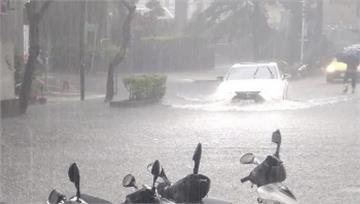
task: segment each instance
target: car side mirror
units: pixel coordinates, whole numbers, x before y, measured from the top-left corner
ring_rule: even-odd
[[[290,79],[291,77],[291,75],[289,74],[283,74],[282,77],[283,80]]]
[[[256,156],[252,153],[247,153],[243,155],[240,159],[240,163],[243,164],[250,164],[254,163],[255,157]]]

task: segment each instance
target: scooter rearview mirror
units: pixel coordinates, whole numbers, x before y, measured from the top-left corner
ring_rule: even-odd
[[[151,172],[152,175],[158,177],[160,174],[161,169],[160,171],[161,166],[160,168],[160,163],[157,159],[152,165]]]
[[[277,144],[280,145],[281,143],[281,135],[280,130],[277,130],[273,132],[272,137],[272,142]]]
[[[60,203],[64,200],[64,196],[58,192],[54,189],[54,191],[53,189],[49,195],[48,200],[48,202],[46,203],[51,204],[56,204]]]
[[[122,184],[125,187],[135,187],[133,188],[137,189],[136,181],[134,176],[131,174],[126,175],[123,179]]]
[[[240,163],[243,164],[250,164],[254,163],[255,157],[256,156],[252,153],[247,153],[243,155],[240,159]]]
[[[80,176],[79,169],[76,164],[77,163],[73,163],[69,168],[68,173],[69,178],[72,183],[74,183],[75,187],[77,191],[76,196],[79,201],[80,199]]]
[[[280,151],[281,139],[281,135],[280,130],[277,130],[273,132],[272,137],[272,142],[277,144],[276,152],[275,152],[274,156],[278,158],[279,160],[280,158]]]
[[[202,151],[202,144],[200,143],[199,142],[196,148],[192,159],[193,159],[194,163],[193,175],[194,174],[198,174],[201,157]]]
[[[155,183],[160,174],[160,170],[161,172],[160,167],[161,169],[160,164],[160,163],[157,159],[153,164],[152,166],[151,173],[153,176],[153,183],[152,188],[155,193]]]
[[[170,182],[166,175],[164,168],[160,165],[160,172],[159,177],[163,179],[165,182],[170,184]],[[154,163],[150,163],[147,167],[147,169],[151,174],[151,170],[152,168]]]

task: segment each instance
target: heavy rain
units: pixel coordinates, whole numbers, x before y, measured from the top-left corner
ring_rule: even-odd
[[[71,203],[105,204],[112,203],[158,203],[249,204],[253,203],[306,204],[360,203],[360,127],[360,91],[356,88],[360,74],[360,1],[356,0],[0,0],[1,111],[0,162],[0,203],[12,204],[25,203],[46,203],[50,204]]]

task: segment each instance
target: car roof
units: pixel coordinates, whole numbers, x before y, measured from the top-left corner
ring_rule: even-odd
[[[277,63],[275,62],[259,62],[261,63],[257,62],[240,62],[242,63],[237,63],[232,65],[231,68],[239,68],[252,66],[256,67],[257,66],[273,66],[277,67]]]

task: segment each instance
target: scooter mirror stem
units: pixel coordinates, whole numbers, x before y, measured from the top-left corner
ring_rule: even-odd
[[[275,154],[273,155],[279,159],[280,159],[280,144],[277,144],[277,148]]]
[[[160,175],[160,176],[164,181],[166,184],[171,185],[171,183],[167,177],[165,173],[164,169],[162,169]]]
[[[281,134],[280,130],[277,130],[273,132],[272,137],[272,142],[276,144],[277,144],[277,148],[275,153],[274,156],[280,159],[279,155],[281,142]]]

